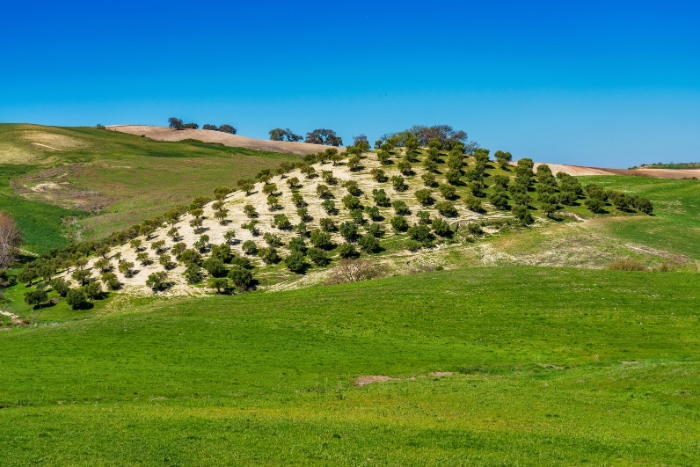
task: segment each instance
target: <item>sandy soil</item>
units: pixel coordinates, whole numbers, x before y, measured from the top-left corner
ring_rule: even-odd
[[[226,146],[237,147],[265,151],[303,155],[324,151],[329,146],[295,142],[282,142],[257,139],[210,130],[193,129],[177,130],[164,127],[131,125],[114,125],[106,128],[112,130],[137,135],[144,135],[148,138],[159,141],[180,141],[186,139],[195,139],[205,142],[220,143]],[[338,152],[343,152],[346,148],[340,147]]]

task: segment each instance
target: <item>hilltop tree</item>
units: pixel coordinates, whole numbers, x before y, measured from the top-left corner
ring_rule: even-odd
[[[182,120],[174,117],[172,117],[168,119],[169,124],[169,128],[180,130],[184,129],[184,126]]]
[[[337,136],[333,130],[327,129],[316,129],[306,134],[306,143],[319,144],[333,146],[342,146],[342,138]]]
[[[237,129],[234,127],[228,124],[222,124],[217,130],[217,131],[226,133],[231,134],[237,134]]]
[[[270,140],[275,141],[282,141],[297,142],[302,140],[303,138],[302,136],[294,133],[289,129],[276,128],[269,131]]]

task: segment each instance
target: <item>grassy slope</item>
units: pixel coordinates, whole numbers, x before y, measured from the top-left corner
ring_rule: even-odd
[[[582,184],[597,183],[609,188],[621,189],[651,199],[654,204],[654,216],[640,216],[615,219],[600,220],[600,225],[606,232],[624,240],[648,246],[680,255],[686,255],[696,260],[700,260],[700,244],[697,240],[700,236],[700,180],[672,180],[637,177],[597,176],[595,177],[578,177]]]
[[[29,165],[21,165],[1,164],[0,169],[0,211],[5,211],[12,215],[23,233],[23,238],[25,243],[24,248],[32,252],[40,254],[48,253],[49,249],[62,247],[66,245],[61,224],[61,218],[74,216],[81,217],[88,213],[72,209],[67,209],[47,204],[24,199],[13,196],[12,190],[8,182],[10,179],[30,173],[36,168]]]
[[[0,152],[6,159],[31,169],[18,174],[11,169],[0,171],[4,183],[19,176],[57,166],[70,167],[68,178],[62,177],[63,172],[37,181],[70,181],[72,189],[95,191],[115,202],[103,212],[86,220],[85,225],[91,228],[98,237],[139,222],[148,217],[161,214],[172,205],[188,202],[196,195],[207,194],[217,186],[223,185],[234,186],[237,179],[252,176],[263,167],[274,167],[287,160],[298,160],[297,156],[202,144],[156,142],[144,138],[111,131],[88,128],[64,128],[17,124],[0,124]],[[52,150],[32,143],[38,141],[60,150]],[[52,202],[61,204],[60,193]],[[70,204],[70,196],[66,195],[66,202]]]
[[[307,464],[328,465],[697,465],[700,460],[700,418],[697,413],[700,286],[696,275],[509,267],[469,269],[282,293],[134,303],[129,311],[56,326],[0,333],[4,373],[0,389],[2,465],[252,465]],[[405,379],[357,388],[350,383],[358,375],[386,375]],[[454,376],[438,379],[425,376],[432,371],[462,371]]]

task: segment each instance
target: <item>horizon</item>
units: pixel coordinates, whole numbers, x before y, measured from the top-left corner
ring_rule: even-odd
[[[700,34],[694,26],[700,7],[693,2],[617,2],[614,6],[598,1],[573,6],[543,1],[521,6],[506,2],[484,4],[443,2],[432,8],[400,3],[337,5],[267,2],[250,5],[219,5],[214,9],[192,9],[178,2],[149,4],[123,3],[119,9],[79,1],[68,7],[40,2],[29,9],[11,4],[7,16],[17,18],[0,33],[8,46],[0,81],[0,121],[62,126],[84,126],[143,123],[166,127],[171,116],[200,124],[232,124],[240,135],[267,140],[270,129],[282,126],[302,135],[317,128],[333,128],[346,144],[362,132],[371,139],[415,125],[447,124],[466,131],[470,139],[491,150],[510,151],[517,160],[526,157],[543,162],[619,168],[662,162],[700,160],[700,143],[696,129],[700,123]]]

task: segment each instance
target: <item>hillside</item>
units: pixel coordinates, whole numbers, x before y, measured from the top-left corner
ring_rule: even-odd
[[[81,238],[101,238],[116,230],[120,230],[163,212],[173,206],[190,200],[197,195],[239,178],[252,176],[262,168],[300,159],[297,155],[257,151],[243,148],[220,147],[201,143],[159,142],[127,134],[92,128],[65,128],[18,124],[0,124],[0,187],[4,186],[0,200],[0,210],[7,210],[13,213],[28,235],[26,248],[41,253],[66,244],[66,234]],[[77,218],[67,229],[61,219]]]
[[[325,150],[327,146],[298,142],[273,141],[251,138],[212,130],[194,129],[186,129],[178,130],[165,127],[138,125],[111,125],[107,129],[139,136],[143,136],[152,140],[174,142],[190,139],[197,140],[207,143],[214,143],[221,144],[226,146],[264,151],[302,155],[310,154]],[[339,152],[343,152],[346,148],[338,147]]]

